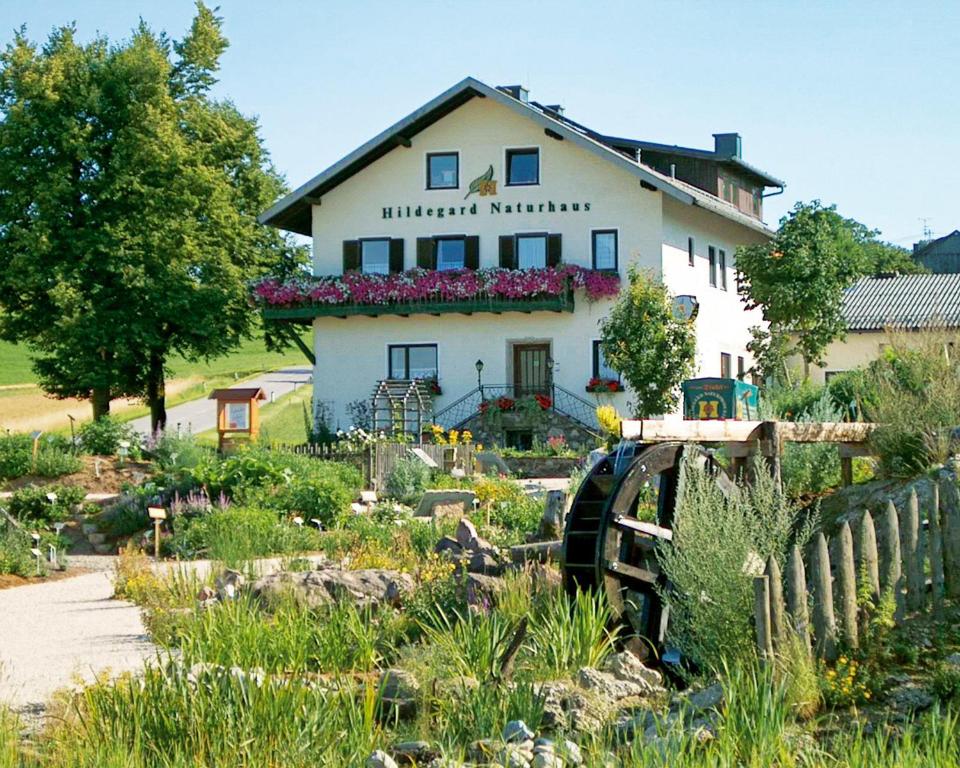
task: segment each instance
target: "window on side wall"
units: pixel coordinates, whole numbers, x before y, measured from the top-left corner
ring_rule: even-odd
[[[618,270],[618,234],[615,229],[592,230],[592,263],[593,269],[614,271]]]
[[[457,152],[447,152],[443,153],[428,153],[427,158],[427,189],[456,189],[459,185],[459,156]]]
[[[621,378],[619,373],[613,369],[609,367],[603,355],[601,340],[594,340],[592,343],[592,376],[596,378],[619,381]]]
[[[691,268],[695,266],[695,241],[693,237],[688,237],[688,264]]]
[[[539,148],[523,148],[506,150],[506,182],[507,186],[531,185],[538,185],[540,180],[539,171]]]
[[[517,234],[516,240],[517,269],[545,268],[547,261],[547,234]]]
[[[726,258],[726,254],[724,250],[720,248],[719,253],[719,260],[718,264],[719,274],[720,288],[725,291],[728,289],[727,280]]]
[[[745,358],[742,356],[737,356],[737,378],[742,381],[745,377],[746,372],[745,363]]]
[[[390,239],[381,239],[360,240],[361,260],[361,271],[365,274],[388,274],[390,270]]]
[[[405,380],[438,378],[438,356],[436,344],[405,344],[403,345],[390,345],[388,349],[388,379]]]
[[[731,355],[728,353],[721,353],[720,358],[720,378],[728,379],[731,378]]]
[[[717,269],[716,248],[713,246],[708,246],[708,253],[709,275],[709,284],[713,287],[717,287]]]

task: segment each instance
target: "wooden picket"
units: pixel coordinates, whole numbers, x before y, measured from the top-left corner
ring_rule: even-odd
[[[892,500],[888,500],[879,519],[879,531],[870,512],[864,510],[856,527],[856,538],[849,523],[844,521],[830,542],[821,531],[812,542],[806,565],[800,547],[794,546],[788,555],[784,580],[775,557],[768,558],[763,576],[754,578],[756,640],[761,658],[770,658],[792,633],[824,659],[835,660],[839,647],[855,648],[861,645],[871,618],[869,607],[858,605],[858,596],[869,593],[874,608],[892,595],[895,621],[900,624],[908,614],[929,611],[942,616],[945,597],[960,597],[960,495],[954,482],[933,483],[931,503],[921,508],[915,488],[910,491],[901,516]]]

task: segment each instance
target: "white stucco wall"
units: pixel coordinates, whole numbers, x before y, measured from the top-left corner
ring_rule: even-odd
[[[666,199],[663,208],[662,268],[665,283],[674,295],[687,294],[695,295],[701,306],[696,322],[698,376],[720,376],[720,352],[731,354],[731,374],[737,376],[737,356],[744,358],[746,370],[752,366],[753,360],[745,348],[750,339],[749,327],[764,324],[760,310],[747,310],[737,293],[735,275],[735,253],[737,245],[747,245],[763,241],[763,235],[695,207],[683,205],[671,199]],[[717,287],[710,285],[708,246],[715,246],[718,254]],[[722,248],[726,254],[726,291],[722,287],[719,270],[719,252]],[[689,266],[688,251],[688,237],[694,237],[694,267]]]
[[[719,350],[730,351],[735,374],[737,354],[745,354],[746,328],[758,321],[744,316],[733,285],[732,262],[736,244],[754,241],[762,236],[704,210],[682,206],[640,186],[638,178],[570,142],[551,139],[535,123],[488,99],[474,99],[411,139],[411,148],[398,147],[324,196],[320,205],[313,205],[314,272],[334,276],[342,271],[342,241],[372,237],[405,238],[405,269],[416,266],[416,238],[448,234],[479,235],[480,267],[498,266],[500,236],[530,231],[563,235],[563,262],[591,267],[591,229],[618,229],[619,270],[625,279],[628,265],[634,262],[664,278],[673,294],[696,294],[702,305],[697,324],[702,376],[719,373]],[[377,382],[386,377],[388,344],[437,343],[440,383],[444,394],[434,403],[438,411],[476,386],[475,360],[484,360],[483,383],[502,384],[512,381],[512,344],[516,342],[550,342],[555,383],[592,402],[595,398],[583,389],[592,374],[592,341],[599,338],[597,323],[610,307],[610,300],[591,304],[578,293],[575,313],[490,313],[332,318],[315,320],[315,397],[331,406],[335,426],[349,427],[348,402],[369,398]],[[540,185],[528,187],[505,187],[505,147],[540,147]],[[460,152],[459,190],[425,190],[426,153],[451,150]],[[728,293],[707,286],[706,246],[709,242],[728,251]],[[469,183],[493,164],[498,195],[464,199]],[[383,218],[384,207],[456,208],[458,215]],[[691,231],[697,239],[698,268],[687,267],[686,240]],[[605,397],[626,414],[629,393]],[[477,214],[459,214],[460,208],[476,204]],[[520,204],[522,212],[506,213],[506,207]],[[491,203],[499,203],[502,213],[492,213]],[[560,213],[561,202],[572,208]],[[548,200],[559,210],[550,213]]]

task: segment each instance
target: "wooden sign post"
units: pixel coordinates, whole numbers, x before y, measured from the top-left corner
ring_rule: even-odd
[[[162,523],[167,517],[165,509],[161,507],[149,507],[148,510],[149,517],[154,521],[155,551],[155,559],[160,560],[160,531]]]
[[[230,388],[214,390],[208,398],[217,401],[218,450],[222,452],[233,440],[235,436],[245,436],[251,441],[256,440],[259,434],[259,402],[268,399],[262,388]]]

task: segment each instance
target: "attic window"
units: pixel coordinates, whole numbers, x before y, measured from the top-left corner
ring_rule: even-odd
[[[522,149],[507,149],[506,154],[506,182],[508,186],[539,185],[539,148],[524,148]]]
[[[427,158],[427,189],[456,189],[459,185],[459,156],[457,152],[448,152],[444,153],[428,153]]]

